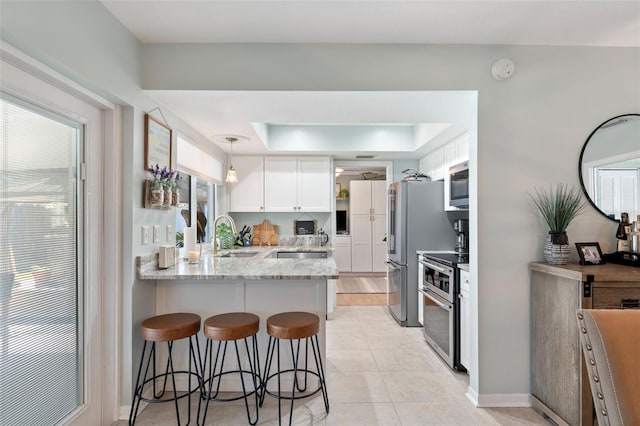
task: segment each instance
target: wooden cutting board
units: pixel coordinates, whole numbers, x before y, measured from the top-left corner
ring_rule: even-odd
[[[278,245],[278,226],[271,224],[266,218],[262,223],[258,225],[254,225],[253,230],[253,245],[259,245],[257,246],[266,245]]]

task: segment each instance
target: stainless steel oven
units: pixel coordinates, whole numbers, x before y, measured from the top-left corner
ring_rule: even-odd
[[[423,255],[423,257],[420,263],[422,268],[423,278],[422,286],[427,289],[436,294],[441,298],[451,301],[455,300],[455,288],[454,284],[455,276],[453,267],[441,263],[435,260],[429,258]]]
[[[456,276],[456,264],[468,262],[468,256],[463,253],[434,253],[424,254],[419,261],[421,269],[422,281],[420,285],[420,292],[423,297],[423,329],[425,339],[452,369],[464,370],[459,361],[459,304],[458,299],[459,289]]]
[[[455,336],[455,304],[441,298],[434,293],[423,288],[420,292],[423,294],[423,327],[425,339],[451,368],[455,368],[456,364],[455,355],[456,351]]]

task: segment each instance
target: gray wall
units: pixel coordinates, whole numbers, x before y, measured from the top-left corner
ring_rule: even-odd
[[[99,3],[78,2],[2,3],[2,38],[91,89],[127,105],[123,130],[124,224],[125,256],[135,256],[148,251],[138,245],[139,225],[149,220],[162,223],[164,214],[140,209],[140,185],[142,181],[142,113],[155,107],[140,89],[316,90],[478,90],[478,114],[477,145],[469,149],[477,180],[476,205],[469,214],[475,226],[477,255],[472,261],[477,294],[478,369],[470,384],[479,394],[528,394],[530,386],[529,310],[530,296],[528,262],[541,259],[546,230],[529,206],[527,190],[557,182],[578,183],[577,159],[583,143],[593,128],[611,116],[640,111],[640,51],[633,48],[591,48],[504,46],[382,45],[202,45],[140,46]],[[131,377],[130,358],[131,329],[140,317],[133,312],[137,303],[148,303],[146,289],[137,293],[132,264],[128,264],[123,275],[123,320],[122,401],[128,403]],[[568,228],[571,241],[599,241],[604,251],[613,249],[615,225],[590,209]],[[507,81],[494,81],[489,73],[492,62],[506,56],[516,63],[516,74]],[[176,127],[185,125],[169,114],[170,123]]]

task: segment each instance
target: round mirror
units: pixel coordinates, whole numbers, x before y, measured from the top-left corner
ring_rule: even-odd
[[[584,192],[591,204],[603,215],[613,220],[619,221],[623,212],[627,212],[632,222],[640,212],[640,114],[627,114],[611,118],[598,126],[589,136],[582,149],[579,160],[579,169],[580,181]]]

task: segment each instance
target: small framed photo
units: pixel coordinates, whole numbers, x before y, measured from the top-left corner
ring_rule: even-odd
[[[598,242],[590,242],[586,243],[575,243],[580,260],[580,265],[591,265],[604,264],[602,252]]]
[[[172,129],[149,114],[145,114],[145,126],[144,145],[145,151],[144,164],[145,170],[149,170],[154,164],[158,164],[161,168],[165,165],[168,169],[172,168],[171,160],[172,148]]]
[[[340,195],[341,189],[341,185],[340,183],[336,183],[335,186],[335,192],[336,197],[339,197]]]

